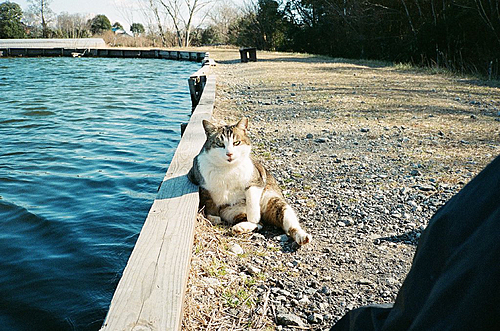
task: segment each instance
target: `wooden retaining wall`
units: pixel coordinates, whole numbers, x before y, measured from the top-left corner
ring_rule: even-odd
[[[191,167],[193,158],[199,153],[206,139],[201,120],[211,118],[215,97],[215,76],[208,74],[210,65],[206,65],[190,77],[190,81],[195,77],[204,77],[205,82],[203,92],[185,130],[144,224],[136,244],[112,299],[108,314],[101,330],[115,331],[120,330],[181,330],[184,296],[189,272],[195,220],[197,214],[199,201],[198,188],[187,179],[187,174]]]
[[[126,48],[83,48],[61,47],[0,47],[0,57],[59,57],[106,57],[129,58],[151,58],[194,61],[200,62],[205,58],[206,52],[198,52],[182,51],[158,49]]]

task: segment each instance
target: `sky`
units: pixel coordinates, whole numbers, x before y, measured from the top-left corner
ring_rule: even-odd
[[[56,14],[60,14],[62,12],[67,12],[70,14],[80,13],[81,14],[89,14],[90,18],[102,13],[107,16],[112,24],[119,21],[127,31],[132,23],[146,23],[139,7],[139,1],[135,0],[51,0],[49,6]],[[10,1],[19,4],[24,12],[29,6],[28,0],[12,0]]]

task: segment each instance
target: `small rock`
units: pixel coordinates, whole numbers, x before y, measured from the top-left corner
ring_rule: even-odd
[[[252,236],[253,238],[262,240],[265,239],[265,236],[259,233],[254,233]]]
[[[323,286],[320,291],[322,293],[326,295],[330,295],[331,293],[330,289],[328,288],[330,287],[324,286]]]
[[[317,313],[313,313],[307,317],[307,321],[312,324],[319,324],[323,322],[323,317],[322,315]]]
[[[248,265],[247,268],[247,272],[251,275],[255,275],[261,272],[261,269],[253,266],[252,265]]]
[[[218,279],[210,277],[206,277],[202,278],[202,280],[206,285],[211,286],[218,286],[220,285],[220,281]]]
[[[430,191],[434,191],[436,189],[432,186],[426,185],[421,185],[417,187],[419,188],[417,189],[421,189],[419,190],[426,192]]]
[[[368,128],[361,128],[360,131],[364,133],[369,132],[370,129]]]
[[[413,176],[421,176],[421,172],[415,169],[413,170],[409,173]]]
[[[317,138],[315,141],[318,143],[325,143],[326,141],[326,139],[324,138]]]
[[[278,314],[277,317],[277,323],[278,325],[289,326],[293,326],[304,327],[304,323],[302,322],[301,318],[296,315],[292,314]]]
[[[329,305],[327,302],[321,302],[320,301],[319,306],[321,310],[325,310],[328,309]]]
[[[358,284],[363,285],[373,285],[373,282],[368,279],[360,279],[359,281],[358,279]]]
[[[291,295],[292,294],[288,291],[283,289],[279,289],[278,292],[280,294],[284,296],[290,297]]]
[[[228,249],[229,251],[237,255],[243,254],[244,252],[244,251],[241,246],[236,243],[234,243],[230,245]]]
[[[274,239],[275,240],[281,242],[287,242],[288,240],[288,236],[286,234],[282,234],[282,235],[275,236]]]
[[[313,134],[310,133],[306,135],[307,140],[308,139],[312,139],[313,138]]]
[[[303,296],[298,302],[300,303],[298,304],[305,305],[306,305],[310,303],[311,302],[308,297],[309,296]]]

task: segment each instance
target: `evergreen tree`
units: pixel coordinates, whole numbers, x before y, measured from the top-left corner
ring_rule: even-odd
[[[130,30],[134,35],[135,36],[145,32],[145,30],[144,26],[140,23],[133,23],[130,28]]]
[[[0,4],[0,39],[12,39],[25,38],[26,34],[24,26],[21,21],[23,14],[21,8],[18,4],[6,1]]]
[[[90,31],[91,29],[92,34],[100,34],[104,32],[105,31],[111,30],[112,28],[111,24],[108,18],[104,15],[100,14],[101,15],[97,15],[89,21]]]

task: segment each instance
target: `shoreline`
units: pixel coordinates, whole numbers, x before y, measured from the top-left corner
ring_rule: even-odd
[[[239,63],[238,50],[207,49],[216,62],[217,88],[214,112],[215,120],[233,123],[243,116],[248,117],[254,155],[273,173],[306,230],[312,234],[314,242],[299,249],[277,229],[265,228],[257,234],[234,237],[227,226],[214,226],[199,218],[196,230],[183,324],[183,330],[209,329],[214,327],[293,330],[293,326],[316,330],[328,328],[349,310],[366,304],[394,302],[396,294],[410,267],[419,236],[436,210],[457,192],[500,152],[500,90],[459,77],[406,70],[372,61],[352,61],[300,54],[258,52],[256,63]]]

